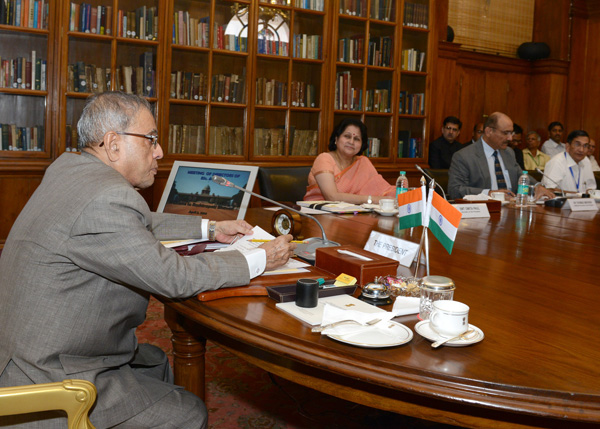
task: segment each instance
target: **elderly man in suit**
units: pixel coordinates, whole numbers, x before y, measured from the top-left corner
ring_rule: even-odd
[[[290,236],[283,236],[245,254],[236,251],[212,253],[184,258],[158,241],[197,236],[228,243],[237,236],[251,233],[251,227],[244,221],[213,222],[197,217],[153,213],[137,190],[152,186],[157,170],[157,160],[164,155],[158,141],[155,120],[146,99],[118,92],[109,92],[90,97],[78,123],[81,155],[64,153],[48,168],[42,182],[20,214],[9,234],[0,262],[0,386],[53,382],[74,378],[89,380],[97,386],[98,399],[90,415],[92,423],[98,428],[201,428],[206,426],[206,408],[199,398],[175,385],[166,355],[158,348],[145,344],[138,345],[134,330],[144,321],[150,293],[172,298],[187,298],[205,290],[244,285],[262,272],[287,262],[294,248]],[[32,423],[29,417],[10,421],[26,427],[66,427],[66,418],[47,413]]]
[[[452,199],[460,198],[470,194],[488,194],[490,190],[497,190],[513,196],[517,189],[518,179],[522,172],[521,167],[517,164],[513,150],[507,146],[513,135],[513,121],[506,115],[498,111],[489,116],[484,126],[484,134],[477,142],[454,154],[449,171],[449,194]],[[536,186],[535,196],[537,200],[543,196],[554,198],[553,194],[542,186]],[[535,184],[535,179],[531,179]]]

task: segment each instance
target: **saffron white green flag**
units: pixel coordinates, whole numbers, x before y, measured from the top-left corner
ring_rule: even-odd
[[[403,193],[398,195],[399,221],[399,228],[402,229],[413,227],[421,226],[423,221],[422,214],[424,206],[422,198],[422,192],[420,188],[418,188],[411,191]]]
[[[462,215],[462,213],[454,207],[438,194],[433,192],[431,211],[429,222],[429,229],[448,252],[450,254],[451,254],[458,228]]]

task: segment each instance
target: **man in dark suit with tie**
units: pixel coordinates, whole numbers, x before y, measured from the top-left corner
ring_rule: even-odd
[[[97,428],[205,428],[207,423],[206,407],[199,398],[175,385],[166,355],[157,347],[137,343],[135,330],[144,320],[150,293],[170,298],[187,298],[206,290],[248,284],[251,278],[287,262],[294,248],[290,235],[279,237],[259,248],[242,253],[238,251],[218,252],[183,257],[162,245],[159,240],[202,238],[228,243],[238,236],[250,233],[252,228],[244,221],[213,222],[199,217],[153,213],[137,190],[151,186],[158,169],[157,160],[163,156],[151,107],[145,99],[120,92],[107,92],[89,98],[78,123],[81,154],[64,153],[48,168],[42,182],[20,214],[9,234],[0,262],[0,387],[53,382],[74,378],[94,382],[98,392],[97,401],[89,417]],[[66,419],[55,413],[36,416],[34,423],[29,416],[18,416],[16,423],[29,423],[25,427],[53,428],[66,426]],[[0,417],[0,427],[8,420]]]
[[[506,115],[498,111],[489,116],[484,126],[484,132],[481,138],[475,143],[455,153],[449,171],[449,198],[454,199],[461,198],[467,195],[484,193],[488,194],[490,190],[497,190],[513,196],[517,190],[519,176],[523,173],[521,167],[517,164],[513,150],[507,146],[513,135],[513,121]],[[536,200],[544,195],[550,198],[555,196],[542,186],[536,186]],[[534,179],[530,178],[532,183],[537,183]]]

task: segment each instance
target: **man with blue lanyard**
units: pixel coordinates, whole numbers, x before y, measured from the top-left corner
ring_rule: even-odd
[[[546,165],[543,182],[548,188],[556,187],[556,183],[566,192],[584,193],[591,189],[596,189],[596,183],[590,161],[587,157],[590,139],[588,133],[583,130],[575,130],[568,135],[566,147],[566,151],[555,155],[552,158]]]

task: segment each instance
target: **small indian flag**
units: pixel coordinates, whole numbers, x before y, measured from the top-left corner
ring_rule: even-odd
[[[398,195],[399,218],[399,228],[402,229],[420,226],[422,225],[422,217],[423,207],[422,192],[420,188],[407,192]]]
[[[450,255],[452,250],[462,213],[445,200],[438,194],[434,192],[433,194],[431,212],[429,223],[429,228],[434,235],[440,242],[448,252]]]

